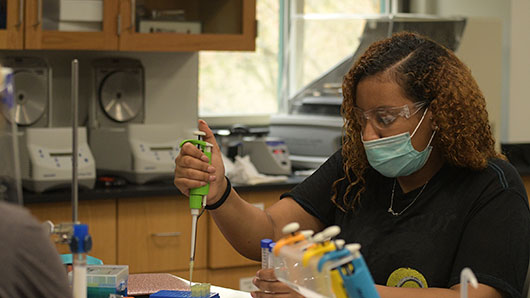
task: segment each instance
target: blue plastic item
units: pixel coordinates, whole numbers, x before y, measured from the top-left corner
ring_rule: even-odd
[[[378,298],[380,297],[375,287],[375,284],[363,257],[360,256],[352,260],[354,270],[352,272],[345,266],[339,268],[339,272],[344,282],[344,286],[347,292],[350,297],[356,297],[363,298],[361,297],[372,298]]]
[[[320,259],[317,266],[318,271],[321,272],[325,263],[333,260],[337,260],[352,254],[346,249],[339,249],[341,250],[337,250],[329,252],[323,255]]]
[[[349,298],[378,298],[380,297],[375,287],[375,284],[368,268],[361,254],[357,256],[355,256],[351,262],[342,265],[335,269],[337,269],[343,281],[343,286],[347,293]],[[322,271],[325,263],[328,262],[346,257],[352,253],[346,249],[334,250],[336,251],[329,252],[322,256],[318,263],[318,270]]]
[[[103,265],[103,261],[97,258],[91,256],[87,256],[87,265]],[[72,258],[72,254],[61,254],[60,256],[63,264],[72,264],[73,260]]]
[[[92,246],[92,240],[89,234],[88,229],[88,225],[84,224],[73,224],[73,235],[69,244],[71,253],[87,253],[91,250]]]
[[[162,290],[148,296],[151,298],[191,298],[191,291],[180,291],[166,290]],[[206,298],[220,298],[220,297],[218,293],[211,292],[209,297]]]

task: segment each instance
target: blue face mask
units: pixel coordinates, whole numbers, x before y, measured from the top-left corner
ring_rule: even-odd
[[[432,149],[431,143],[436,131],[434,131],[426,147],[423,151],[419,152],[415,150],[411,142],[412,138],[424,119],[427,109],[426,109],[420,121],[411,135],[407,132],[389,137],[368,141],[363,141],[361,135],[368,161],[372,167],[386,177],[394,177],[407,176],[417,171],[423,167],[431,153]]]

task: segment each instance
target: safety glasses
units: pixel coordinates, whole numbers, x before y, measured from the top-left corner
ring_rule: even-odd
[[[357,107],[354,108],[354,112],[358,120],[363,128],[365,127],[369,120],[372,126],[378,129],[385,129],[390,128],[399,117],[404,117],[402,118],[408,119],[414,115],[420,110],[424,107],[428,105],[428,101],[422,101],[411,104],[409,104],[397,107],[378,107],[365,111]]]

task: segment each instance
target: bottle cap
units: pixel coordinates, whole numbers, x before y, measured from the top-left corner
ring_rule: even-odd
[[[273,242],[271,239],[262,239],[260,245],[261,248],[269,248],[269,244]]]

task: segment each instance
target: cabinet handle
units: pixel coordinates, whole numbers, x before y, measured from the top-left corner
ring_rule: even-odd
[[[37,11],[37,23],[34,24],[34,26],[39,26],[41,24],[42,20],[42,0],[38,0]]]
[[[154,237],[171,237],[180,236],[181,234],[181,232],[164,232],[160,233],[152,233],[151,236]]]
[[[19,27],[22,25],[23,19],[24,4],[24,0],[19,0],[19,14],[18,23],[14,26]]]
[[[121,14],[118,14],[117,19],[117,35],[120,36],[121,34]]]
[[[136,6],[135,4],[135,0],[130,0],[131,17],[130,22],[131,20],[130,26],[126,29],[129,29],[134,30],[135,22],[135,10]]]

